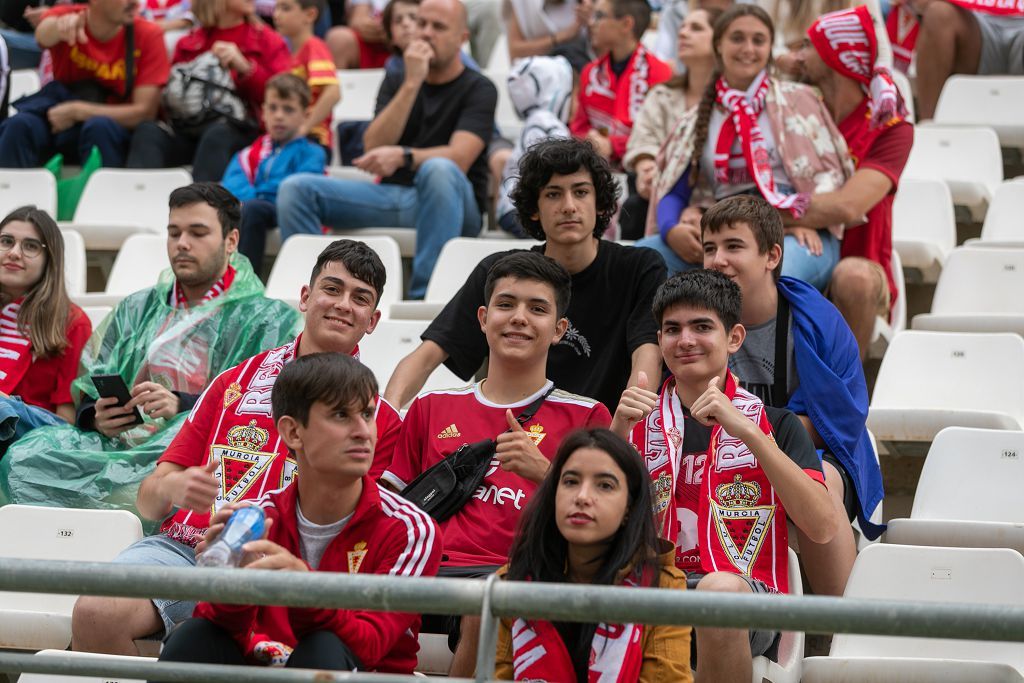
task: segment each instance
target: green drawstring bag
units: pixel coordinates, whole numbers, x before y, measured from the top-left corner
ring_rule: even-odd
[[[70,178],[62,178],[63,164],[63,154],[58,154],[45,163],[44,168],[54,174],[57,181],[58,206],[56,220],[61,221],[69,221],[73,220],[75,212],[89,178],[96,170],[102,167],[102,158],[98,148],[93,146],[88,157],[83,164],[79,174]]]

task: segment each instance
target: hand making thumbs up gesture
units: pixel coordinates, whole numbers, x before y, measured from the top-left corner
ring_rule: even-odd
[[[745,440],[745,436],[752,428],[756,428],[755,424],[737,409],[719,387],[722,382],[721,377],[714,377],[708,382],[708,386],[704,393],[694,401],[690,408],[690,412],[693,417],[706,426],[721,425],[726,432],[732,436]]]
[[[642,371],[637,374],[636,385],[629,387],[623,392],[609,428],[620,436],[627,439],[635,424],[647,417],[653,410],[657,404],[658,394],[649,389],[649,380],[646,373]]]
[[[549,461],[540,451],[534,442],[523,428],[510,410],[506,410],[506,418],[510,431],[500,434],[497,438],[496,458],[504,470],[514,473],[534,482],[540,482],[544,477],[550,465]]]

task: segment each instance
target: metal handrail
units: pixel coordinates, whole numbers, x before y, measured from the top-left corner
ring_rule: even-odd
[[[140,566],[118,564],[28,560],[0,558],[0,590],[146,598],[155,597],[239,604],[273,604],[298,607],[341,608],[440,614],[481,614],[484,621],[477,681],[492,676],[496,618],[520,616],[556,620],[620,623],[626,622],[743,628],[759,628],[816,633],[855,633],[915,637],[1024,642],[1024,608],[1001,605],[868,600],[805,596],[777,596],[707,593],[599,586],[383,576],[321,572],[310,573]],[[182,668],[182,677],[164,680],[202,680],[202,676],[189,679]],[[15,660],[0,656],[0,669]]]

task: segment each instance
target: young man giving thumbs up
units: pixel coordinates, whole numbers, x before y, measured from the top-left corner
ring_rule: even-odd
[[[492,438],[498,443],[489,471],[469,503],[441,525],[444,546],[440,576],[484,576],[505,565],[519,517],[533,491],[542,480],[563,437],[575,428],[608,426],[611,415],[601,402],[557,390],[546,376],[548,350],[562,338],[568,324],[564,315],[569,303],[571,284],[569,273],[555,261],[536,252],[518,251],[501,258],[489,269],[484,290],[486,303],[476,315],[489,347],[487,379],[461,388],[423,393],[413,401],[406,416],[391,463],[381,480],[400,490],[422,473],[465,444]],[[453,660],[452,675],[473,675],[478,617],[462,618],[461,639]],[[516,419],[537,401],[542,400],[532,418],[522,424]],[[456,639],[457,627],[449,630]]]
[[[810,439],[797,417],[788,410],[766,407],[758,398],[739,387],[728,369],[728,357],[742,346],[746,332],[739,322],[741,310],[740,288],[724,274],[708,270],[694,270],[674,276],[659,288],[653,303],[661,352],[672,375],[656,394],[643,374],[623,395],[612,422],[612,429],[632,442],[644,458],[655,488],[655,509],[663,536],[676,543],[676,565],[688,574],[688,586],[697,590],[739,593],[788,593],[787,517],[815,542],[828,542],[839,524],[824,483],[821,464]],[[777,632],[703,628],[696,632],[699,681],[750,681],[752,656],[777,655]]]

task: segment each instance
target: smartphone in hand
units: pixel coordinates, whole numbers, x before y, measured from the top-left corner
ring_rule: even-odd
[[[128,388],[123,379],[117,374],[110,375],[96,375],[91,378],[101,398],[116,398],[118,401],[117,406],[122,407],[128,403],[132,398]],[[139,425],[143,423],[143,418],[137,406],[133,411],[135,420],[127,426]]]

